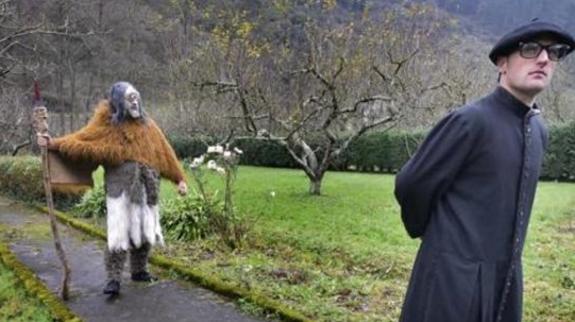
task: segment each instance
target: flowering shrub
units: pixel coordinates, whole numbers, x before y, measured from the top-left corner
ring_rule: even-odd
[[[171,224],[166,226],[167,230],[173,229],[177,231],[168,233],[173,236],[180,236],[184,239],[194,238],[197,233],[186,234],[181,232],[186,226],[195,225],[200,221],[206,223],[206,229],[218,235],[226,245],[234,249],[240,247],[248,229],[245,219],[238,214],[234,207],[233,200],[233,190],[240,156],[243,152],[237,148],[226,146],[217,145],[208,147],[207,152],[191,162],[190,167],[193,180],[196,188],[195,195],[191,195],[182,199],[188,199],[188,205],[194,205],[195,217],[182,215],[170,216]],[[223,178],[224,182],[223,201],[218,201],[217,191],[212,193],[209,189],[205,176],[205,171],[213,171]],[[199,233],[199,237],[204,236]]]

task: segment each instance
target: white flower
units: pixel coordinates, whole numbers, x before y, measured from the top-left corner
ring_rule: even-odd
[[[217,168],[217,164],[216,164],[215,160],[209,160],[207,164],[207,168],[211,170],[215,170]]]
[[[224,148],[220,145],[215,145],[217,146],[209,146],[207,150],[207,153],[218,153],[220,154],[224,152]]]
[[[230,151],[224,151],[223,155],[224,159],[228,159],[232,157],[232,152]]]
[[[234,152],[238,154],[243,154],[243,151],[236,147],[234,147]]]
[[[224,148],[220,145],[218,145],[214,146],[208,147],[208,153],[215,153],[222,154],[224,152]]]
[[[272,198],[276,196],[276,195],[275,191],[271,191],[270,194],[270,195]]]
[[[194,158],[190,166],[193,169],[197,168],[203,164],[204,160],[204,156],[203,155],[200,157]]]
[[[216,170],[219,174],[225,175],[226,173],[226,172],[225,168],[221,167],[217,167]]]

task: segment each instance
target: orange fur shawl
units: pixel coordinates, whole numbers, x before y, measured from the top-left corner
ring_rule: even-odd
[[[84,160],[100,164],[115,166],[127,161],[136,161],[147,165],[155,169],[164,177],[176,183],[184,179],[183,169],[170,145],[162,132],[152,119],[147,117],[145,121],[129,119],[117,125],[111,123],[111,109],[107,100],[101,100],[96,108],[95,113],[86,126],[71,134],[53,140],[55,148],[60,151],[62,155],[73,160]]]

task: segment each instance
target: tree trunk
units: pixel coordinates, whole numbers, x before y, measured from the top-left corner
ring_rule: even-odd
[[[311,195],[321,195],[321,191],[322,179],[311,179],[310,177],[310,181],[309,192]]]

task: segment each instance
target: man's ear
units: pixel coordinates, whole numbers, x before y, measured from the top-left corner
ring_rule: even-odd
[[[505,74],[507,73],[508,57],[506,56],[499,56],[497,59],[497,67],[500,74]]]

